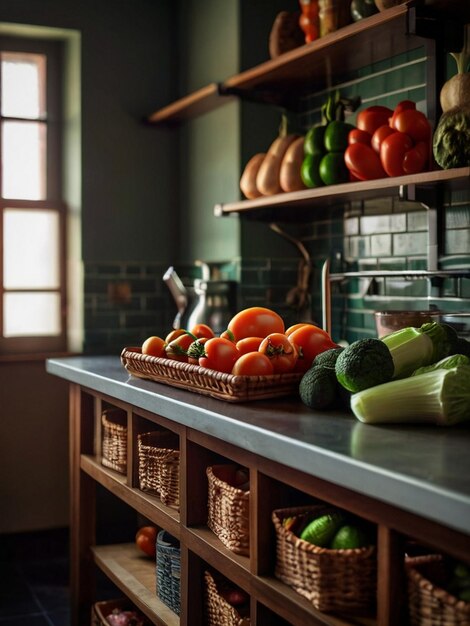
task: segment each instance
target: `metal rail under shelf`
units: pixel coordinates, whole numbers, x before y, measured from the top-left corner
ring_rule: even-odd
[[[330,273],[330,258],[324,262],[322,269],[321,285],[322,303],[322,326],[330,335],[332,330],[331,317],[331,283],[336,282],[342,282],[351,278],[405,278],[416,279],[425,278],[429,279],[436,278],[470,278],[470,269],[466,268],[427,270],[374,270],[354,271],[338,272]]]

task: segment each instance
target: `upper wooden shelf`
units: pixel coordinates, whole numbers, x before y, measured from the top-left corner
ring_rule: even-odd
[[[439,170],[412,175],[366,181],[353,182],[262,197],[251,200],[241,200],[236,202],[216,205],[213,212],[217,217],[235,214],[261,221],[300,221],[312,219],[312,210],[318,210],[343,205],[347,202],[387,197],[400,197],[406,200],[421,200],[438,185],[444,185],[446,189],[457,190],[469,189],[470,177],[470,167],[447,170]]]
[[[329,86],[333,76],[337,78],[354,70],[418,47],[423,44],[423,38],[410,34],[410,23],[414,29],[416,15],[411,5],[407,3],[394,7],[352,24],[293,50],[232,77],[219,84],[212,83],[156,111],[149,116],[149,122],[156,124],[166,124],[177,123],[200,115],[223,105],[235,95],[292,108],[302,93],[318,91]]]

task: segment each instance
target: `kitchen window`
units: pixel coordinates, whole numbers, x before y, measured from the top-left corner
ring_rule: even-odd
[[[65,207],[62,200],[61,175],[61,42],[2,37],[0,41],[0,225],[1,254],[0,259],[1,292],[0,309],[0,354],[26,354],[62,351],[66,349],[65,235]]]

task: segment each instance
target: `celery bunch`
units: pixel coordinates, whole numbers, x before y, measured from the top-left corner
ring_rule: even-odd
[[[470,420],[470,365],[458,365],[450,369],[439,369],[418,375],[388,382],[363,390],[351,396],[351,408],[355,416],[362,422],[371,424],[404,422],[409,423],[433,423],[446,426]]]

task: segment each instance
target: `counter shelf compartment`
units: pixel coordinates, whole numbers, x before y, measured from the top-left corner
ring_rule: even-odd
[[[122,474],[126,474],[127,470],[127,415],[124,410],[117,408],[110,408],[103,410],[101,417],[102,430],[101,453],[101,461],[104,466],[114,470]]]
[[[246,604],[234,606],[227,601],[223,596],[223,588],[230,589],[235,593],[235,587],[213,572],[205,569],[204,576],[205,611],[208,626],[248,626],[251,622],[249,615],[249,607],[248,596]]]
[[[179,439],[177,435],[171,432],[160,430],[151,430],[153,431],[137,434],[138,467],[139,489],[150,494],[157,496],[163,504],[179,511],[179,478],[180,462]]]
[[[286,526],[285,521],[290,518],[303,517],[307,524],[318,517],[340,511],[334,507],[326,505],[307,506],[273,510],[272,517],[276,533],[276,559],[275,576],[293,588],[321,611],[366,612],[374,612],[377,585],[376,550],[375,545],[352,549],[331,549],[315,545],[307,541],[303,541]],[[348,523],[346,515],[344,524]]]

